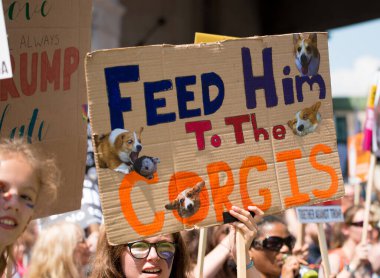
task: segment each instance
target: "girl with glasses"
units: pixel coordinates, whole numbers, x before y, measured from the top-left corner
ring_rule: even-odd
[[[39,152],[31,145],[18,140],[15,141],[5,140],[0,142],[0,277],[4,272],[8,262],[13,262],[12,253],[12,245],[22,233],[37,211],[39,211],[40,204],[54,200],[59,179],[59,172],[53,160],[43,158]],[[45,196],[41,197],[42,193]]]
[[[152,278],[158,277],[167,278],[180,278],[189,277],[190,267],[190,263],[187,250],[180,234],[178,233],[156,236],[142,240],[134,241],[124,245],[113,246],[109,245],[106,236],[105,230],[102,229],[97,247],[97,251],[93,267],[92,278],[122,278],[126,277],[131,278],[143,277]]]

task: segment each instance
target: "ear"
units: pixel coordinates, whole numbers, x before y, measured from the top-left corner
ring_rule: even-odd
[[[317,44],[317,34],[315,33],[313,33],[309,35],[309,39],[314,43]]]
[[[122,145],[124,141],[125,135],[126,134],[121,134],[115,139],[114,143],[114,147],[120,148]]]
[[[144,129],[145,128],[141,127],[140,128],[138,135],[138,136],[141,141],[141,135]]]
[[[293,34],[293,43],[296,44],[300,38],[300,34]]]
[[[179,205],[179,203],[177,199],[174,200],[170,203],[166,204],[165,207],[168,210],[173,210],[178,209]]]
[[[195,187],[194,186],[195,192],[195,193],[199,193],[205,185],[205,182],[202,180],[201,182],[197,183]]]
[[[315,103],[311,108],[314,112],[318,112],[319,109],[321,105],[321,102],[319,101]]]
[[[293,129],[293,120],[289,120],[287,123],[290,128]]]

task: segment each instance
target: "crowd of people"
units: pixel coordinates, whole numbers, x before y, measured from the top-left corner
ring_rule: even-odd
[[[39,221],[32,220],[39,207],[39,196],[42,191],[49,194],[48,200],[54,201],[56,189],[60,182],[59,172],[52,159],[44,157],[32,146],[18,140],[12,141],[1,141],[0,149],[0,276],[9,277],[51,278],[114,277],[195,277],[201,267],[198,261],[199,233],[198,229],[156,236],[120,245],[109,245],[104,226],[100,223],[93,223],[87,227],[65,221],[41,227]],[[229,213],[240,221],[208,228],[206,251],[203,267],[203,277],[236,277],[236,233],[240,232],[243,236],[246,251],[245,258],[247,277],[271,278],[324,277],[316,227],[311,224],[306,225],[304,235],[294,228],[300,226],[291,209],[282,215],[266,215],[258,208],[253,206],[246,208],[232,206]],[[363,231],[364,215],[363,199],[354,205],[352,186],[347,185],[346,195],[341,202],[344,213],[344,222],[330,223],[325,226],[329,251],[328,258],[331,271],[330,277],[380,277],[379,207],[372,210],[367,231]],[[362,233],[367,233],[367,242],[361,242]],[[254,218],[250,212],[254,212]]]

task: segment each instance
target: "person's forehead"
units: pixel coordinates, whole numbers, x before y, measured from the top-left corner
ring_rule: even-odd
[[[364,218],[364,209],[361,209],[357,211],[354,216],[352,220],[354,221],[352,222],[362,221]]]
[[[153,243],[161,241],[174,241],[174,239],[172,235],[170,234],[166,235],[160,235],[148,238],[143,241],[145,241],[151,243]]]
[[[275,236],[281,236],[279,237],[287,236],[289,233],[287,227],[283,224],[279,222],[276,222],[272,223],[267,223],[263,225],[262,229],[262,233],[264,237]]]

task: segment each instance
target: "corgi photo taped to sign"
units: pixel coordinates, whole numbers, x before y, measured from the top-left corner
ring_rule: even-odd
[[[312,75],[302,74],[295,63],[296,55],[293,34],[239,39],[207,44],[183,45],[160,45],[96,51],[86,57],[86,74],[90,115],[95,146],[102,204],[109,241],[113,244],[119,244],[140,238],[177,231],[196,226],[208,226],[223,223],[223,213],[233,205],[241,206],[256,205],[267,214],[273,214],[292,207],[308,205],[339,198],[343,195],[343,185],[336,144],[336,138],[333,117],[326,33],[315,33],[320,60],[318,70]],[[99,138],[105,138],[119,129],[123,129],[104,144],[99,144]],[[117,163],[110,167],[105,166],[112,161]],[[288,123],[295,120],[294,127]]]

